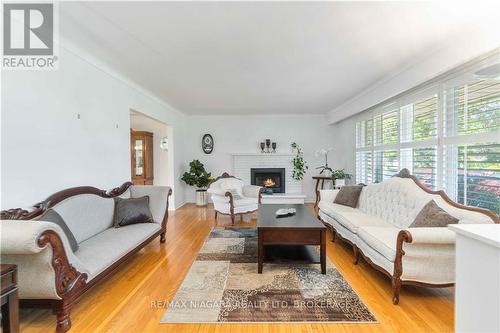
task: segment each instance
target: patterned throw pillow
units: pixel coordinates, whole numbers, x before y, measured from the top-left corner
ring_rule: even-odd
[[[416,217],[412,224],[408,227],[445,227],[449,224],[457,224],[459,220],[449,214],[437,205],[433,199],[425,205]]]
[[[363,185],[354,185],[352,186],[343,186],[335,198],[334,203],[356,208],[359,198],[360,195],[363,188]]]

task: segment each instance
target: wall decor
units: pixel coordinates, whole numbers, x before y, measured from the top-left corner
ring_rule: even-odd
[[[214,142],[213,137],[209,134],[205,134],[202,139],[202,149],[205,154],[211,154],[214,148]]]
[[[160,148],[163,150],[167,151],[168,149],[168,137],[164,137],[160,139]]]
[[[260,142],[261,153],[276,153],[277,143],[275,142],[271,142],[271,140],[266,138],[264,142]],[[272,151],[271,149],[272,147]]]

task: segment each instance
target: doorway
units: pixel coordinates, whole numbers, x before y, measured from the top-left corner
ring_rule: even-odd
[[[131,178],[133,183],[137,185],[154,185],[159,186],[172,184],[173,178],[172,170],[169,166],[169,162],[172,161],[172,154],[171,143],[169,137],[171,130],[170,126],[135,110],[130,110],[130,125],[131,133],[130,137],[131,159]]]

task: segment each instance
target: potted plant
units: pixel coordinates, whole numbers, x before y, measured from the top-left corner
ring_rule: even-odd
[[[292,173],[292,178],[296,180],[302,180],[308,168],[307,162],[304,160],[303,156],[303,152],[299,145],[294,142],[290,145],[292,149],[296,154],[292,161],[293,168]]]
[[[320,175],[324,175],[322,174],[325,173],[325,176],[329,176],[333,171],[332,168],[329,167],[328,162],[328,156],[329,152],[333,150],[333,148],[329,148],[325,149],[321,149],[316,151],[315,153],[315,157],[317,158],[324,157],[325,161],[325,164],[316,168],[316,169],[320,170]]]
[[[204,206],[208,204],[207,188],[212,178],[211,174],[206,171],[203,164],[198,160],[194,160],[189,163],[190,168],[189,171],[184,173],[181,179],[188,185],[197,187],[196,192],[196,206]]]
[[[345,180],[347,179],[351,179],[352,175],[345,172],[344,169],[340,169],[336,170],[333,170],[332,173],[331,178],[335,185],[335,187],[338,187],[345,186]]]

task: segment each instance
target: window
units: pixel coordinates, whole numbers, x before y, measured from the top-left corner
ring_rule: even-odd
[[[487,144],[485,145],[462,145],[458,146],[458,171],[457,186],[458,192],[457,201],[464,204],[486,208],[500,213],[500,144]]]
[[[402,96],[388,105],[369,111],[366,118],[356,124],[357,145],[356,154],[356,180],[363,183],[380,182],[391,177],[401,169],[406,168],[431,190],[443,189],[453,199],[460,203],[486,208],[500,214],[500,81],[496,79],[481,80],[473,78],[470,71],[463,71],[460,75],[425,88],[418,92]]]

